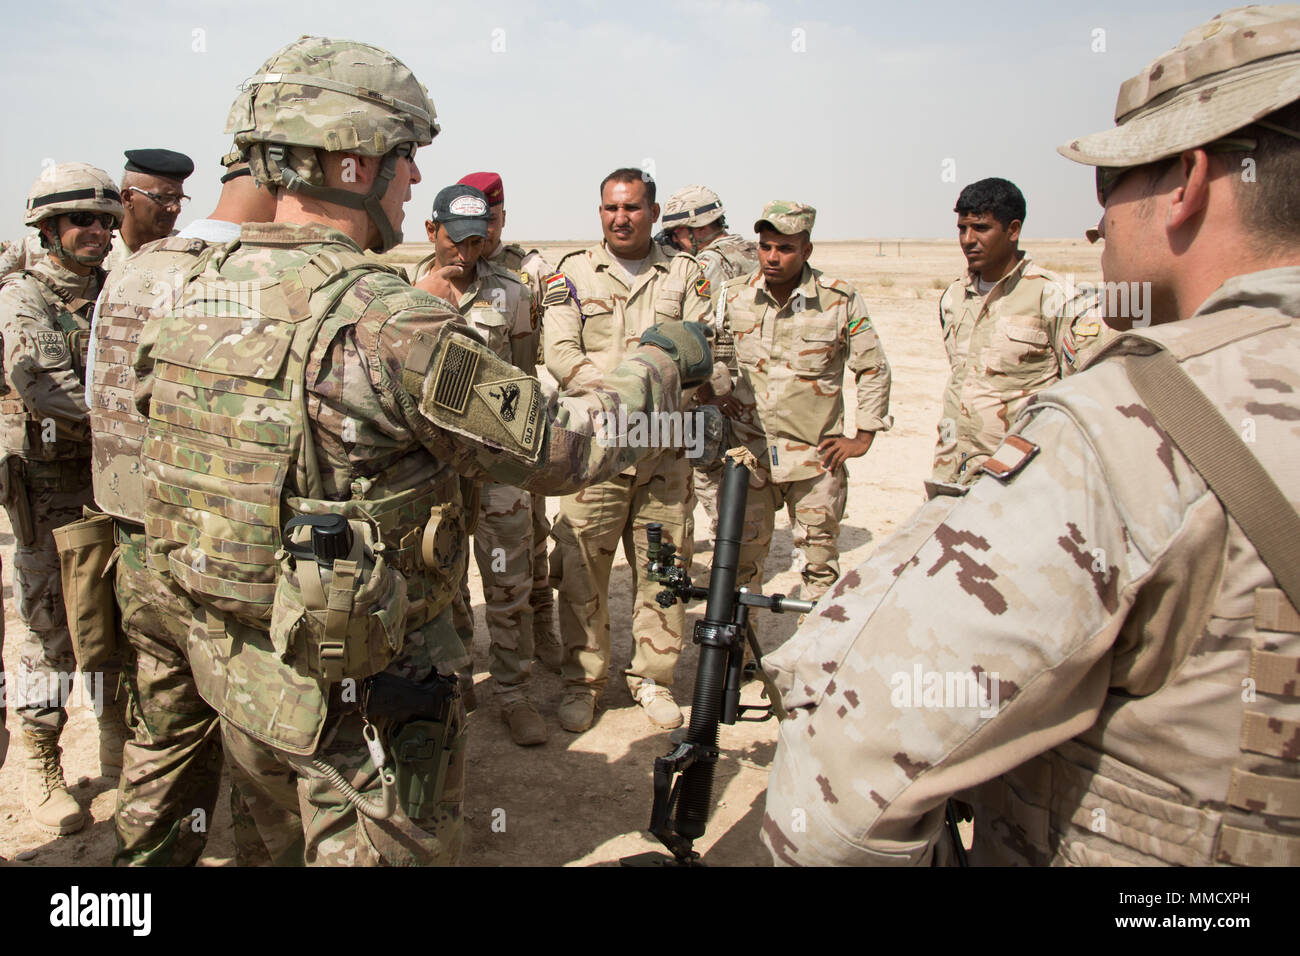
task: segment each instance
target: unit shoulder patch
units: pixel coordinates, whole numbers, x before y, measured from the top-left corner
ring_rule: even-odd
[[[1004,483],[1008,483],[1015,475],[1019,473],[1040,450],[1038,445],[1025,439],[1018,435],[1008,435],[992,455],[981,464],[981,469]]]
[[[862,315],[851,319],[847,327],[848,335],[852,336],[864,331],[868,331],[872,329],[872,325],[869,316]]]
[[[38,331],[36,335],[38,348],[43,356],[53,361],[59,361],[65,359],[68,354],[66,338],[63,333],[56,331]]]
[[[702,277],[695,282],[694,287],[697,294],[703,298],[707,298],[710,294],[710,281],[707,277]]]

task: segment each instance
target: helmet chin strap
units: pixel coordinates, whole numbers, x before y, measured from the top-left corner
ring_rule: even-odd
[[[364,195],[339,188],[313,185],[304,180],[287,162],[287,149],[284,145],[275,144],[267,147],[267,157],[273,165],[272,174],[278,173],[284,189],[325,202],[365,211],[380,233],[380,246],[374,251],[387,252],[399,244],[400,238],[384,211],[381,203],[395,174],[397,155],[395,149],[386,154],[368,192]]]
[[[53,230],[53,236],[46,237],[50,244],[50,253],[64,262],[72,261],[84,266],[96,267],[101,265],[108,253],[107,247],[103,254],[94,257],[77,254],[64,249],[57,228]]]

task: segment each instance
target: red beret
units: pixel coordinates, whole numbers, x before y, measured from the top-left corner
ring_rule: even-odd
[[[479,190],[485,195],[489,205],[499,205],[504,203],[504,191],[500,175],[494,172],[475,172],[462,177],[457,184],[470,186]]]

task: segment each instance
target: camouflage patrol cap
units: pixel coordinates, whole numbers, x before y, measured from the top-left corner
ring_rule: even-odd
[[[661,222],[665,229],[671,229],[682,226],[695,227],[702,227],[722,217],[725,211],[718,195],[707,187],[700,185],[689,185],[674,193],[667,201]]]
[[[811,206],[791,201],[775,200],[766,204],[760,218],[754,225],[754,232],[760,231],[765,225],[783,234],[792,235],[805,231],[810,233],[815,222],[816,210]]]
[[[26,206],[25,225],[33,226],[41,221],[60,214],[81,211],[110,213],[120,227],[123,214],[120,192],[111,177],[104,171],[85,163],[70,162],[46,167],[29,190]]]
[[[1121,86],[1116,106],[1114,128],[1079,138],[1057,148],[1068,159],[1087,165],[1114,167],[1138,166],[1176,155],[1184,150],[1205,145],[1246,126],[1300,98],[1300,4],[1236,7],[1187,32],[1175,49],[1164,54]],[[1289,132],[1263,121],[1258,125]]]

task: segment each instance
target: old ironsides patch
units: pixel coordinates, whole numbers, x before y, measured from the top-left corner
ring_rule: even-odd
[[[464,415],[479,357],[475,351],[451,340],[440,358],[435,378],[433,402],[456,415]]]
[[[42,354],[52,360],[61,360],[68,355],[66,339],[62,332],[55,331],[37,331],[37,344]]]
[[[536,441],[539,421],[541,391],[536,380],[525,376],[477,384],[473,388],[519,446],[532,450]]]

